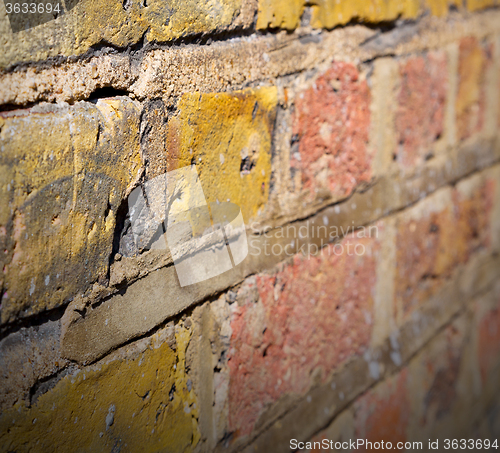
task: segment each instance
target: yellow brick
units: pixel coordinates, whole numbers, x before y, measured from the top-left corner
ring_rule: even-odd
[[[366,22],[376,22],[393,20],[399,17],[408,18],[414,18],[419,14],[420,0],[342,0],[338,2],[334,0],[315,0],[313,8],[312,26],[318,28],[332,28],[340,24],[345,24],[355,19]]]
[[[5,67],[17,62],[42,60],[52,56],[61,55],[67,56],[85,53],[91,46],[103,41],[116,46],[124,47],[138,42],[144,34],[147,41],[166,41],[196,33],[203,33],[227,28],[239,14],[243,0],[174,0],[167,2],[160,0],[150,0],[146,2],[132,1],[128,9],[124,8],[122,0],[101,1],[93,0],[80,0],[72,10],[54,20],[27,30],[12,33],[7,15],[2,3],[0,11],[0,47],[2,51],[0,58],[0,66]]]
[[[276,28],[282,28],[292,30],[298,27],[304,8],[304,0],[259,0],[258,8],[257,29]]]
[[[165,342],[161,345],[160,332],[148,348],[133,359],[123,359],[81,370],[78,374],[66,376],[57,383],[54,388],[39,397],[36,403],[30,408],[18,405],[0,415],[0,443],[5,451],[22,451],[93,452],[116,451],[127,452],[190,451],[200,439],[197,420],[198,414],[194,389],[189,385],[185,367],[185,351],[191,335],[188,330],[181,328],[176,331],[176,353]]]
[[[498,5],[499,4],[498,0],[466,0],[466,5],[468,10],[471,11],[475,11],[489,7]]]
[[[4,271],[4,296],[2,300],[1,322],[8,322],[18,315],[25,316],[56,307],[106,273],[114,234],[115,215],[127,187],[137,176],[141,167],[139,148],[139,112],[130,100],[101,100],[97,104],[79,103],[72,107],[57,107],[0,119],[0,174],[0,226],[4,234],[0,236],[0,244],[7,253],[3,253],[0,262]]]
[[[462,0],[426,0],[426,5],[430,10],[432,14],[436,16],[441,17],[445,16],[448,12],[451,5],[458,7],[462,7]]]
[[[277,91],[275,87],[229,93],[213,94],[190,93],[183,96],[178,105],[180,113],[177,119],[178,135],[178,166],[183,167],[192,163],[196,164],[207,202],[230,201],[240,206],[245,220],[248,222],[266,202],[268,198],[271,173],[271,141],[277,101]],[[248,171],[240,171],[244,157],[249,166]]]

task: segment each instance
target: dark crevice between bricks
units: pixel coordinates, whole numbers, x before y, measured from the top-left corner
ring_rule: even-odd
[[[36,404],[39,397],[54,388],[57,383],[62,379],[69,374],[73,374],[79,368],[72,364],[68,366],[53,374],[40,379],[30,388],[29,393],[29,403],[30,407]]]
[[[32,103],[22,104],[6,104],[0,105],[0,117],[5,116],[12,112],[19,111],[23,111],[23,113],[29,113],[29,110],[37,104],[36,102],[30,102]],[[4,112],[3,116],[2,112]]]
[[[60,321],[70,300],[67,302],[56,308],[32,315],[25,318],[20,318],[10,323],[0,327],[0,341],[9,335],[19,331],[23,328],[35,328],[50,321]]]
[[[129,92],[108,86],[109,87],[105,87],[99,88],[93,91],[88,98],[87,101],[96,104],[99,99],[103,99],[116,97],[123,96],[129,96]]]

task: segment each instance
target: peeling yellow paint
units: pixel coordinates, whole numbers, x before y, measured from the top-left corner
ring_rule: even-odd
[[[0,442],[3,451],[28,451],[86,452],[93,451],[149,452],[168,451],[183,452],[190,451],[199,441],[197,398],[185,370],[185,356],[191,333],[185,327],[178,327],[175,335],[177,346],[175,353],[166,343],[154,338],[149,348],[132,359],[123,359],[86,368],[73,375],[68,375],[59,381],[54,388],[39,397],[36,403],[30,408],[18,405],[0,415]]]

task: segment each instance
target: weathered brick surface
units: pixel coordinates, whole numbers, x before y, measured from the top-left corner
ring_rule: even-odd
[[[230,355],[229,421],[230,429],[241,435],[249,433],[266,408],[288,394],[304,394],[316,380],[322,381],[327,378],[334,368],[362,350],[370,342],[377,244],[374,238],[361,239],[350,237],[341,243],[346,253],[340,254],[340,248],[332,246],[325,248],[323,256],[308,259],[296,256],[291,264],[284,265],[277,273],[260,275],[249,282],[239,296],[231,324],[232,331]],[[358,251],[365,250],[364,254],[353,253],[357,245]],[[351,250],[352,255],[347,254],[347,247]]]
[[[246,0],[223,0],[215,4],[209,1],[173,1],[167,5],[160,1],[123,3],[119,1],[105,2],[93,2],[89,0],[82,0],[71,10],[57,19],[18,33],[12,33],[7,15],[2,16],[0,26],[2,33],[1,44],[4,51],[0,59],[0,67],[4,68],[20,62],[44,60],[58,55],[67,56],[83,54],[93,46],[102,42],[119,47],[124,47],[138,43],[141,39],[162,42],[200,33],[217,32],[239,26],[248,27],[253,19],[253,2]]]
[[[258,5],[257,28],[261,29],[272,28],[282,28],[292,30],[298,27],[300,23],[300,19],[304,11],[304,0],[259,0]]]
[[[498,0],[466,0],[466,5],[469,11],[476,11],[483,8],[486,8],[498,5]]]
[[[460,0],[425,0],[425,4],[430,10],[433,15],[440,16],[445,16],[448,12],[451,6],[457,7],[461,7],[464,3]]]
[[[1,259],[3,269],[1,319],[2,323],[12,321],[15,317],[31,315],[58,306],[96,281],[99,277],[106,278],[114,234],[116,213],[128,186],[138,177],[141,167],[139,151],[139,112],[133,103],[126,98],[100,100],[96,105],[81,102],[72,107],[44,107],[28,112],[16,112],[0,117],[2,153],[0,157],[2,179],[1,216],[2,234],[0,238],[3,253]]]
[[[401,314],[408,314],[415,310],[421,302],[427,300],[443,283],[450,273],[458,264],[466,262],[476,250],[490,246],[490,232],[491,212],[496,181],[490,180],[482,181],[477,178],[463,183],[453,192],[445,189],[428,198],[402,215],[397,224],[396,253],[396,300],[402,305],[395,310],[402,310]]]
[[[465,139],[482,130],[485,120],[486,92],[485,88],[486,82],[485,78],[488,66],[492,64],[492,45],[479,43],[475,37],[464,38],[460,43],[459,64],[458,72],[459,82],[456,105],[457,125],[457,134],[460,139]]]
[[[209,94],[190,93],[183,96],[178,105],[179,109],[177,147],[172,142],[168,148],[170,163],[182,167],[195,162],[207,202],[230,201],[240,206],[244,219],[249,223],[266,202],[268,197],[271,174],[271,145],[277,102],[277,90],[273,87],[254,90],[247,90],[231,93]]]
[[[347,0],[343,0],[339,2],[332,0],[321,0],[313,7],[312,26],[320,28],[320,27],[331,28],[340,24],[345,24],[353,20],[359,20],[363,22],[377,22],[393,20],[398,17],[413,18],[419,14],[420,10],[420,2],[417,0],[372,0],[368,1],[358,0],[351,1]]]
[[[0,1],[0,139],[0,275],[1,293],[0,364],[0,451],[107,451],[286,452],[291,438],[346,440],[357,437],[388,442],[498,435],[498,385],[500,381],[499,318],[500,147],[498,141],[498,7],[498,0],[292,0],[243,0],[97,3],[71,0],[75,7],[58,19],[12,34]],[[138,183],[195,163],[208,201],[238,204],[249,227],[249,256],[230,271],[198,284],[182,287],[169,252],[135,248],[126,216],[126,196]],[[376,227],[380,237],[354,237],[350,228]],[[33,105],[42,101],[71,103]]]
[[[368,1],[358,0],[317,0],[309,4],[303,0],[295,0],[291,3],[280,0],[259,0],[257,28],[274,28],[278,27],[290,30],[296,28],[300,23],[306,4],[312,8],[311,25],[316,28],[332,28],[338,25],[346,24],[354,20],[373,23],[393,20],[399,18],[412,19],[428,10],[435,16],[445,16],[451,6],[461,8],[463,3],[459,0],[406,0],[402,1],[394,0],[372,0]],[[467,9],[474,11],[493,6],[498,4],[496,0],[466,0]]]
[[[301,173],[302,188],[310,193],[308,199],[323,196],[339,199],[350,194],[358,184],[369,181],[371,175],[370,158],[367,145],[369,137],[370,117],[370,93],[366,82],[353,64],[336,62],[329,70],[315,80],[311,87],[296,97],[293,130],[297,150],[293,152],[291,165],[293,169]]]
[[[196,395],[185,369],[185,350],[190,338],[190,331],[181,327],[176,329],[175,338],[171,328],[161,330],[150,339],[137,352],[132,348],[132,355],[119,356],[105,363],[67,375],[58,381],[53,388],[40,395],[30,408],[18,404],[9,410],[3,411],[0,417],[0,439],[3,451],[19,451],[23,450],[71,452],[78,448],[82,451],[162,451],[190,451],[199,440],[197,403]]]
[[[398,149],[395,155],[403,167],[410,167],[421,161],[427,156],[432,154],[432,145],[444,132],[444,119],[448,77],[447,70],[447,61],[445,52],[431,53],[424,56],[413,57],[400,64],[401,87],[398,97],[398,109],[396,115],[396,128],[398,139]]]

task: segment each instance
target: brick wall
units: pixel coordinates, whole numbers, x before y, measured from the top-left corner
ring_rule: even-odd
[[[296,448],[316,452],[314,442],[362,439],[397,443],[466,438],[500,440],[500,8],[499,0],[321,0],[117,1],[67,0],[59,17],[19,30],[5,3],[0,3],[0,300],[0,451],[290,452],[290,439],[308,443]],[[195,164],[207,203],[232,202],[239,207],[247,228],[249,255],[232,269],[206,281],[181,287],[171,251],[140,248],[132,233],[128,199],[133,190],[166,173]]]

